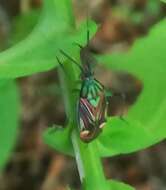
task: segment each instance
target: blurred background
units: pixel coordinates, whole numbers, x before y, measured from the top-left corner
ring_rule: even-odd
[[[17,142],[10,159],[4,170],[0,175],[0,190],[66,190],[68,185],[78,190],[80,189],[80,181],[75,160],[71,157],[65,156],[53,150],[43,143],[41,138],[43,130],[54,123],[64,125],[66,119],[60,89],[57,72],[56,69],[48,72],[37,74],[19,79],[18,84],[20,88],[22,105],[21,118],[21,124]],[[166,6],[158,0],[95,0],[87,1],[74,0],[73,5],[76,18],[78,23],[87,17],[87,9],[91,18],[101,25],[96,35],[91,41],[91,50],[95,53],[110,53],[118,51],[127,51],[132,45],[136,39],[146,35],[151,27],[166,15]],[[138,190],[166,190],[166,143],[163,142],[148,149],[133,154],[104,159],[102,160],[106,176],[115,179],[131,184]],[[28,35],[37,22],[42,4],[41,0],[0,0],[0,49],[3,50],[13,45]],[[127,98],[126,103],[122,105],[122,100],[118,99],[113,99],[111,114],[116,115],[126,112],[129,106],[134,103],[138,95],[141,91],[143,84],[135,78],[125,73],[119,73],[109,72],[100,66],[96,68],[96,76],[107,86],[118,92],[124,92]]]

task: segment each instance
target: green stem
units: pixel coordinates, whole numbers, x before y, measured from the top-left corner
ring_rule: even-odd
[[[72,87],[73,89],[75,88],[76,80],[77,80],[79,75],[75,72],[74,67],[75,66],[72,66],[70,62],[66,62],[68,63],[64,64],[64,69],[66,73],[66,76],[61,76],[65,102],[66,104],[66,108],[67,116],[69,117],[72,124],[71,127],[72,128],[71,139],[73,146],[79,172],[81,181],[83,185],[83,189],[86,190],[108,190],[108,188],[104,174],[100,158],[98,152],[97,145],[95,141],[91,143],[87,144],[84,143],[80,141],[79,135],[75,127],[77,124],[75,114],[77,110],[74,108],[76,108],[77,96],[73,96],[72,91]],[[71,9],[71,3],[70,1],[70,6],[68,2],[69,12],[73,9]],[[74,18],[69,20],[72,20],[71,25],[74,26],[73,22]],[[73,15],[71,12],[69,16]]]
[[[73,129],[72,138],[73,148],[74,148],[76,159],[79,172],[81,181],[83,185],[83,189],[86,190],[108,190],[108,185],[107,185],[103,170],[102,164],[101,163],[101,159],[99,158],[97,144],[95,141],[91,143],[87,144],[84,143],[80,141],[78,134],[75,129],[74,131]]]

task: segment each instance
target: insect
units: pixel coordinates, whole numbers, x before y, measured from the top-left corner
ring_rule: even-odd
[[[81,140],[85,142],[89,142],[96,138],[101,132],[105,124],[107,112],[107,99],[105,91],[105,87],[97,80],[95,79],[93,70],[92,65],[96,61],[89,50],[89,31],[87,31],[87,45],[84,47],[78,44],[80,48],[80,57],[82,65],[83,66],[80,65],[71,57],[62,50],[60,50],[61,53],[81,69],[81,88],[79,94],[79,98],[77,102],[77,119],[79,130]],[[60,61],[57,57],[57,59],[61,66],[61,63]]]

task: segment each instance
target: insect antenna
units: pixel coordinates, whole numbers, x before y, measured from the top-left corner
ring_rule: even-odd
[[[83,48],[81,55],[82,53],[82,58],[83,62],[85,62],[87,70],[90,71],[91,75],[93,75],[92,72],[92,67],[91,65],[93,61],[94,60],[90,50],[90,45],[89,47],[90,43],[90,37],[89,22],[89,18],[90,18],[88,6],[87,5],[86,18],[87,16],[86,23],[86,33],[87,43],[84,49]]]
[[[87,45],[89,45],[90,40],[90,36],[89,23],[89,12],[87,8],[87,14],[86,12],[87,16]]]
[[[77,65],[78,68],[84,73],[85,72],[83,68],[84,67],[80,67],[82,66],[78,64],[75,60],[62,50],[60,50],[61,53],[70,60],[76,65]]]
[[[89,13],[88,8],[86,14],[87,19],[86,22],[87,32],[86,36],[87,34],[86,38],[87,36],[87,47],[89,44],[90,40],[90,36],[89,23]],[[76,42],[73,43],[76,45],[81,49],[85,48],[80,44]]]

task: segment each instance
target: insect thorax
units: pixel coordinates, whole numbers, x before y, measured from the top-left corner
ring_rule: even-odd
[[[88,99],[89,102],[91,102],[91,100],[96,101],[97,101],[100,95],[100,93],[103,93],[104,92],[104,88],[96,79],[92,78],[88,78],[84,80],[81,87],[80,97]],[[94,107],[95,105],[96,107],[95,102],[92,102],[92,104]]]

